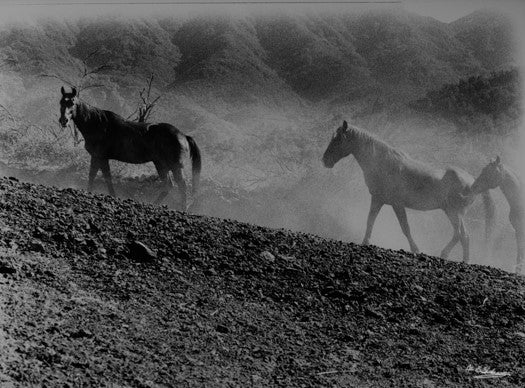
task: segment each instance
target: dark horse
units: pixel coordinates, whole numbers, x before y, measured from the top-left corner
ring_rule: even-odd
[[[325,167],[331,168],[341,159],[353,153],[364,174],[365,182],[372,197],[363,244],[367,245],[370,241],[373,225],[378,214],[383,205],[391,205],[413,252],[420,252],[412,238],[405,209],[409,208],[424,211],[438,209],[442,209],[450,220],[454,230],[453,237],[441,252],[441,257],[447,258],[451,250],[459,241],[462,245],[464,263],[469,261],[469,237],[464,222],[465,212],[475,199],[475,195],[468,193],[475,179],[460,168],[449,167],[445,170],[434,168],[422,162],[413,159],[405,153],[392,147],[374,136],[354,126],[349,126],[345,120],[342,126],[337,129],[322,158]],[[488,190],[481,189],[486,212],[486,238],[490,235],[494,222],[494,203]]]
[[[186,210],[186,185],[183,175],[183,160],[188,155],[192,161],[192,194],[195,195],[198,189],[201,167],[201,158],[200,151],[192,137],[185,135],[172,125],[165,123],[151,124],[128,121],[113,112],[93,107],[79,100],[75,87],[71,93],[66,93],[62,86],[61,91],[62,97],[60,101],[60,124],[65,128],[71,119],[82,135],[85,141],[85,147],[91,157],[88,185],[88,191],[92,190],[95,176],[101,169],[109,191],[110,195],[115,196],[108,160],[113,159],[127,163],[140,164],[153,161],[163,185],[163,189],[156,200],[157,204],[166,197],[173,186],[168,174],[170,170],[180,190],[182,210]]]

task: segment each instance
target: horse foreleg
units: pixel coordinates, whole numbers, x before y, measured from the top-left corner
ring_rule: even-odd
[[[98,159],[92,157],[90,163],[90,167],[88,179],[88,190],[90,193],[93,189],[94,180],[100,168],[100,164]]]
[[[364,245],[368,245],[370,240],[373,227],[374,224],[378,214],[380,210],[384,203],[373,198],[372,196],[370,208],[367,220],[367,226],[364,238],[362,244]]]
[[[172,171],[174,179],[178,186],[181,198],[181,209],[182,211],[186,211],[187,196],[187,186],[183,175],[183,171],[182,168],[174,168],[176,169],[172,169]]]
[[[100,162],[100,167],[110,195],[116,197],[113,185],[112,180],[109,164],[109,160],[105,159]]]
[[[410,228],[408,222],[405,208],[401,206],[393,206],[394,211],[397,217],[400,224],[401,228],[409,243],[411,251],[414,253],[419,253],[419,250],[411,235]]]

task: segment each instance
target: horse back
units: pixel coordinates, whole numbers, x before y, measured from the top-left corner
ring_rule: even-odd
[[[101,154],[102,153],[109,159],[113,159],[125,162],[138,164],[152,161],[171,166],[178,164],[181,154],[185,152],[189,152],[189,147],[184,135],[182,132],[172,125],[167,123],[145,123],[126,120],[110,111],[107,111],[107,120],[106,129],[103,138],[98,140]]]

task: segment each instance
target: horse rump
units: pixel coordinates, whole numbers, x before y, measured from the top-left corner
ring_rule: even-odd
[[[194,139],[190,136],[186,134],[186,138],[189,146],[190,152],[190,157],[192,161],[192,194],[196,194],[199,188],[200,174],[202,166],[201,152],[196,143]]]

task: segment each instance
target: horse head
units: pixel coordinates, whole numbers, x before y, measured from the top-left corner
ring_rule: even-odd
[[[324,166],[328,168],[332,168],[339,160],[347,156],[351,153],[350,140],[350,130],[346,121],[343,121],[343,124],[335,132],[328,146],[323,155],[322,160]]]
[[[502,164],[499,156],[489,162],[483,169],[471,187],[471,192],[475,193],[475,194],[483,192],[489,189],[494,189],[500,185],[503,177],[503,164]]]
[[[71,92],[69,93],[65,91],[64,87],[62,87],[61,90],[62,97],[60,101],[60,115],[59,122],[64,129],[68,124],[70,120],[75,118],[76,111],[76,107],[78,102],[77,90],[73,87]]]

